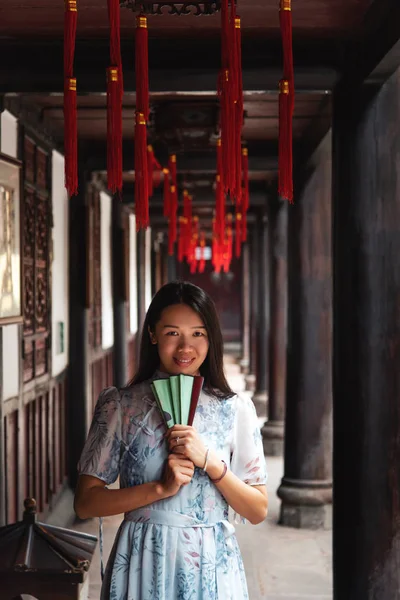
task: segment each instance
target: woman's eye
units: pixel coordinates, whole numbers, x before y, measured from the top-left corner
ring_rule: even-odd
[[[205,335],[204,332],[200,331],[196,331],[194,334],[195,337],[200,337]]]
[[[165,334],[168,336],[174,336],[179,334],[175,331],[170,331]]]

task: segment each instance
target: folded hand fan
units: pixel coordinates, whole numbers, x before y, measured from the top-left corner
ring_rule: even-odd
[[[198,402],[204,381],[204,377],[197,376],[193,378],[193,385],[191,397],[190,408],[187,425],[192,426]]]
[[[204,379],[199,376],[192,377],[192,376],[181,375],[177,376],[172,376],[167,379],[155,380],[151,386],[159,409],[162,414],[167,426],[171,427],[175,424],[192,425],[202,386]]]
[[[172,376],[169,378],[169,382],[173,407],[175,424],[181,424],[181,417],[180,402],[181,404],[180,397],[180,385],[179,376]]]
[[[171,427],[176,424],[174,417],[172,398],[170,386],[169,379],[165,379],[161,380],[155,380],[151,386],[154,395],[158,406],[160,411],[167,426],[167,427]]]

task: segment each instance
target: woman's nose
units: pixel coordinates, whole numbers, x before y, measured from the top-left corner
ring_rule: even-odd
[[[190,342],[187,338],[181,337],[180,341],[178,346],[179,350],[185,350],[191,346],[190,343]]]

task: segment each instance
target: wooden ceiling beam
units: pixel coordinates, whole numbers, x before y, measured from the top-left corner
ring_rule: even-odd
[[[161,214],[150,213],[150,225],[152,229],[155,233],[165,233],[168,237],[168,224],[166,219]],[[209,216],[203,216],[199,218],[200,229],[205,232],[207,239],[210,240],[212,235],[213,223],[213,217],[211,212]],[[257,220],[257,215],[251,212],[248,212],[247,217],[247,224],[249,228],[253,227]],[[235,232],[235,228],[233,225],[233,233]]]
[[[207,191],[199,190],[193,194],[193,210],[203,212],[211,211],[215,206],[215,192],[211,189]],[[268,189],[265,183],[253,182],[250,188],[250,203],[252,208],[265,206],[268,196]],[[150,208],[155,214],[160,213],[161,218],[163,214],[163,196],[161,188],[157,188],[153,196],[150,200]],[[122,199],[123,203],[129,205],[134,204],[134,184],[124,184]],[[233,205],[227,197],[226,204],[227,209],[231,209]]]
[[[343,55],[343,73],[336,90],[345,92],[352,87],[364,83],[381,85],[400,65],[400,0],[373,0],[363,20],[361,28],[348,44]]]
[[[161,70],[150,69],[150,86],[151,93],[169,93],[182,95],[186,93],[209,94],[215,92],[218,73],[218,68],[206,67],[202,69],[181,69],[177,68]],[[63,93],[63,79],[61,73],[49,70],[42,64],[39,72],[26,67],[20,69],[14,65],[10,68],[0,72],[0,94],[38,94]],[[332,90],[338,79],[337,71],[331,68],[316,66],[312,68],[297,67],[295,73],[296,93],[324,93]],[[276,92],[282,73],[281,67],[266,66],[262,68],[243,68],[243,91],[252,91],[258,93]],[[77,68],[76,73],[78,89],[78,94],[86,95],[106,92],[104,70],[87,72]],[[134,70],[124,69],[124,84],[126,93],[135,92]]]
[[[276,171],[278,166],[277,155],[278,157],[278,145],[276,140],[275,142],[248,145],[249,155],[249,171]],[[187,173],[191,173],[194,175],[204,173],[215,173],[216,169],[216,154],[212,150],[209,152],[205,152],[178,154],[177,160],[178,170],[178,174]],[[81,146],[79,152],[80,160],[85,164],[85,168],[91,171],[105,171],[107,166],[107,156],[106,143],[98,142],[94,145],[93,142]],[[124,141],[123,148],[123,171],[128,172],[134,170],[134,140]],[[166,149],[159,150],[155,144],[156,155],[161,164],[164,165],[168,162],[168,157]]]
[[[153,93],[197,92],[202,94],[215,91],[220,60],[220,47],[205,40],[181,41],[152,40],[149,47],[150,88]],[[30,93],[34,94],[63,93],[63,48],[60,40],[38,43],[32,42],[23,44],[1,39],[0,44],[0,54],[3,58],[0,67],[0,93]],[[298,93],[305,92],[332,90],[338,78],[333,45],[311,44],[294,49],[296,61],[295,67],[296,87]],[[259,92],[276,90],[282,74],[282,59],[279,39],[260,43],[255,40],[253,44],[243,45],[243,80],[244,90]],[[103,40],[78,41],[75,56],[75,72],[79,94],[106,93],[105,74],[109,59],[108,41]],[[122,43],[125,91],[135,92],[134,61],[134,39]]]

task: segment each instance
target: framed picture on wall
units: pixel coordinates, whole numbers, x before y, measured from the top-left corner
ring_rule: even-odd
[[[21,231],[20,216],[21,162],[6,155],[0,153],[0,325],[22,322],[21,281]]]

